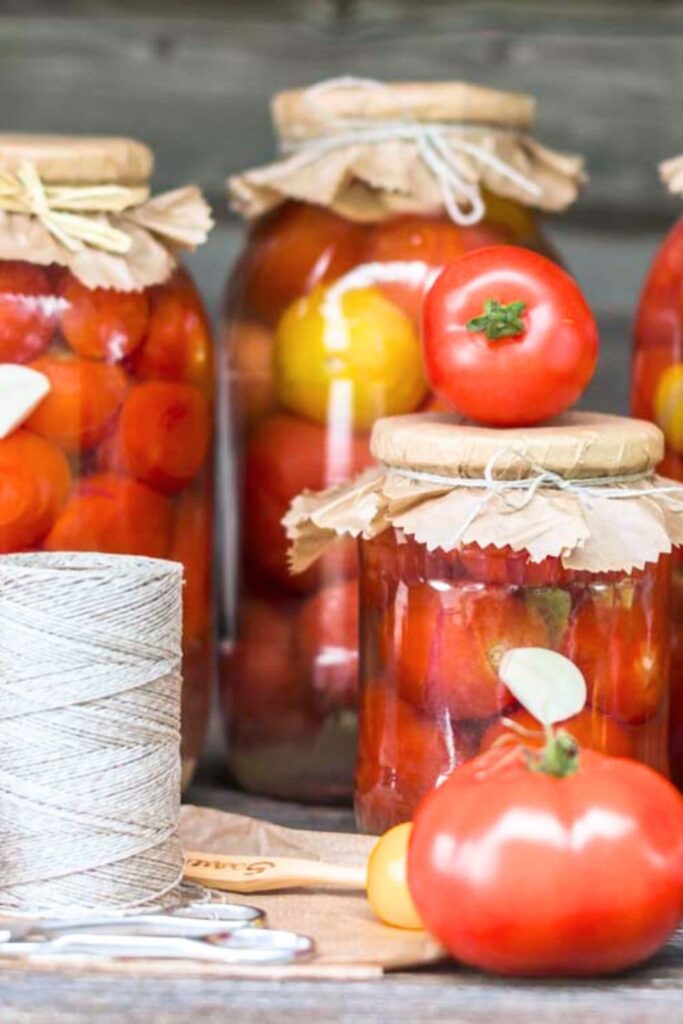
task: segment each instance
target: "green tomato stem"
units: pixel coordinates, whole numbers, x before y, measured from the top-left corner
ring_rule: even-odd
[[[550,727],[546,727],[546,743],[540,754],[529,754],[528,765],[531,770],[558,778],[564,778],[575,773],[579,767],[579,748],[575,740],[564,729],[556,732]]]
[[[478,332],[484,333],[488,340],[494,341],[506,337],[520,336],[524,333],[525,327],[522,316],[526,309],[526,304],[522,301],[515,301],[506,305],[493,298],[485,301],[483,314],[469,320],[466,325],[467,330],[473,333]]]

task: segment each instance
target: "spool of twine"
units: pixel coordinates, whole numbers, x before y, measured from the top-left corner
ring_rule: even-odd
[[[182,566],[168,561],[123,556],[37,553],[0,557],[0,910],[27,913],[84,913],[95,908],[121,911],[163,904],[181,882],[183,863],[178,831],[180,799],[180,731]]]

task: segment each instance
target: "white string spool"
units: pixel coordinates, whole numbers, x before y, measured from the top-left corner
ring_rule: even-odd
[[[182,567],[175,562],[124,556],[36,553],[0,557],[0,910],[31,913],[83,913],[95,908],[121,911],[161,903],[181,882],[183,863],[178,831],[180,800],[180,732]]]

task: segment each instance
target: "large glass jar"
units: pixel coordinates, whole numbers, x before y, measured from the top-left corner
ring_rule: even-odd
[[[361,543],[362,642],[361,724],[356,781],[356,812],[360,830],[379,833],[411,817],[421,797],[463,762],[488,749],[519,726],[527,743],[543,743],[542,729],[501,684],[496,669],[506,650],[516,647],[547,647],[574,660],[586,677],[589,695],[587,708],[564,725],[582,745],[617,756],[636,758],[663,772],[667,770],[668,646],[667,615],[670,559],[665,555],[639,572],[588,573],[563,569],[558,557],[532,563],[525,552],[471,545],[459,551],[432,551],[396,530]]]
[[[663,429],[666,444],[665,455],[660,467],[662,473],[683,483],[683,306],[680,299],[683,294],[683,217],[674,224],[662,243],[650,268],[640,299],[636,322],[634,355],[632,371],[632,408],[634,415],[653,420]],[[679,549],[673,554],[671,705],[671,775],[677,785],[683,789],[683,555]],[[681,157],[662,165],[663,176],[673,192],[680,191]]]
[[[581,744],[616,755],[636,758],[666,774],[670,644],[669,615],[671,544],[683,536],[683,511],[652,470],[664,451],[661,432],[649,422],[578,412],[565,414],[548,426],[500,430],[478,427],[445,413],[380,419],[373,429],[371,448],[381,468],[346,484],[296,503],[287,521],[293,541],[290,557],[297,571],[310,571],[336,536],[360,536],[360,725],[356,783],[357,816],[360,829],[377,833],[410,817],[421,797],[456,767],[507,737],[542,743],[542,729],[500,682],[497,670],[506,651],[518,647],[550,648],[575,661],[587,681],[587,707],[564,724]]]
[[[412,212],[368,211],[367,199],[355,206],[357,194],[337,195],[335,202],[294,200],[283,185],[279,203],[256,218],[229,286],[225,318],[225,393],[230,395],[231,421],[221,462],[231,467],[238,504],[240,554],[228,549],[228,567],[239,565],[239,581],[231,570],[225,576],[220,678],[232,774],[245,789],[278,796],[317,801],[350,800],[355,749],[358,676],[357,554],[353,543],[342,541],[305,574],[292,577],[287,562],[287,541],[281,521],[293,498],[304,489],[318,490],[344,481],[370,464],[369,431],[378,417],[440,407],[427,387],[422,364],[419,321],[422,296],[440,269],[471,249],[493,244],[518,244],[549,252],[530,209],[517,199],[504,198],[483,187],[483,215],[477,223],[458,225],[438,203],[428,210],[412,195]],[[292,103],[300,127],[308,111],[301,92],[276,99],[276,119],[281,133]],[[258,186],[247,175],[234,187],[241,204],[250,190],[258,200]],[[372,201],[388,193],[375,186]]]
[[[137,271],[123,255],[74,243],[74,251],[55,245],[52,225],[23,214],[0,214],[0,258],[11,248],[7,235],[14,233],[13,251],[24,252],[16,243],[16,224],[22,225],[26,259],[0,259],[0,395],[0,511],[0,553],[34,550],[95,551],[173,559],[183,563],[185,571],[183,642],[182,745],[184,783],[188,783],[201,749],[208,716],[214,652],[211,581],[213,501],[212,436],[214,389],[213,350],[207,319],[196,286],[165,249],[164,263],[169,265],[161,283],[120,290],[83,283],[101,273],[134,284]],[[145,146],[122,140],[82,140],[22,140],[20,172],[28,166],[51,197],[67,183],[87,210],[93,176],[108,170],[101,192],[118,195],[133,188],[116,175],[140,164],[148,173],[152,158]],[[0,168],[11,175],[17,159],[13,144],[0,138]],[[98,231],[114,226],[103,209],[98,211]],[[156,268],[147,255],[145,274],[153,277]],[[87,232],[89,221],[82,217],[77,230]],[[57,261],[45,263],[52,244]],[[138,234],[137,258],[146,241]]]

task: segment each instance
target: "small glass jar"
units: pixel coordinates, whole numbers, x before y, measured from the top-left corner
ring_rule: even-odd
[[[572,658],[586,676],[589,694],[588,707],[565,725],[581,745],[616,756],[633,757],[666,772],[668,636],[667,623],[669,557],[665,555],[639,572],[594,573],[565,570],[556,556],[533,564],[527,553],[473,544],[459,551],[433,551],[393,528],[361,544],[362,657],[360,731],[356,785],[357,820],[361,831],[377,833],[411,818],[421,797],[460,765],[510,734],[508,721],[540,738],[540,727],[501,684],[496,670],[506,650],[517,647],[546,647]]]
[[[282,797],[316,801],[350,800],[356,739],[358,652],[357,556],[354,544],[342,542],[307,573],[293,578],[287,563],[287,543],[281,521],[295,495],[306,488],[316,490],[345,481],[370,464],[369,433],[377,417],[441,407],[425,382],[419,337],[421,297],[441,269],[467,251],[493,244],[518,244],[552,255],[538,228],[535,214],[518,196],[500,195],[482,186],[483,215],[476,223],[457,224],[433,195],[430,208],[419,195],[404,196],[404,213],[377,183],[397,172],[394,165],[377,170],[374,189],[357,187],[329,201],[317,194],[301,200],[317,182],[283,184],[284,175],[271,174],[281,202],[257,216],[227,292],[224,335],[225,380],[222,390],[232,412],[221,461],[230,467],[239,507],[225,511],[224,518],[241,522],[239,551],[226,547],[220,677],[231,771],[245,789]],[[333,132],[335,105],[341,102],[366,117],[367,85],[356,90],[336,86],[323,93],[285,93],[275,99],[275,119],[281,136],[304,129]],[[487,118],[478,90],[445,100],[442,108],[431,86],[414,87],[407,109],[399,86],[382,86],[398,128],[428,100],[443,120]],[[498,128],[511,126],[529,98],[498,94]],[[238,178],[233,191],[242,206],[249,194],[256,205],[245,210],[251,216],[259,212],[258,171]],[[391,162],[392,142],[372,146],[373,158]]]
[[[121,198],[130,219],[146,200],[152,153],[140,143],[120,139],[0,138],[0,169],[14,181],[22,202],[24,182],[42,189],[56,205],[64,194],[92,216],[71,213],[82,236],[111,231],[112,250],[54,233],[74,225],[69,219],[41,220],[29,212],[2,212],[0,229],[0,375],[18,366],[34,372],[26,381],[44,384],[39,401],[19,406],[16,419],[3,420],[0,441],[0,551],[95,551],[173,559],[183,563],[185,571],[183,644],[182,738],[183,784],[189,782],[201,749],[208,718],[214,655],[211,576],[213,505],[212,443],[214,388],[213,347],[208,323],[197,288],[161,242],[164,214],[157,206],[154,236],[97,208],[98,196]],[[183,210],[189,218],[204,217],[205,204],[195,193]],[[130,251],[124,247],[127,229],[136,232]],[[142,285],[139,274],[159,282]],[[127,290],[112,286],[120,280]]]
[[[512,734],[540,744],[543,730],[500,682],[497,670],[506,651],[524,646],[557,650],[578,665],[587,681],[587,707],[564,725],[582,745],[614,755],[635,758],[666,774],[670,647],[669,618],[671,543],[683,536],[683,513],[652,472],[663,448],[661,433],[652,423],[574,412],[545,427],[499,430],[476,427],[443,414],[379,420],[373,432],[372,451],[383,468],[373,475],[297,504],[288,518],[294,567],[303,570],[327,547],[330,534],[360,534],[361,575],[360,731],[356,776],[356,811],[360,830],[377,833],[411,817],[421,797],[457,767]]]

